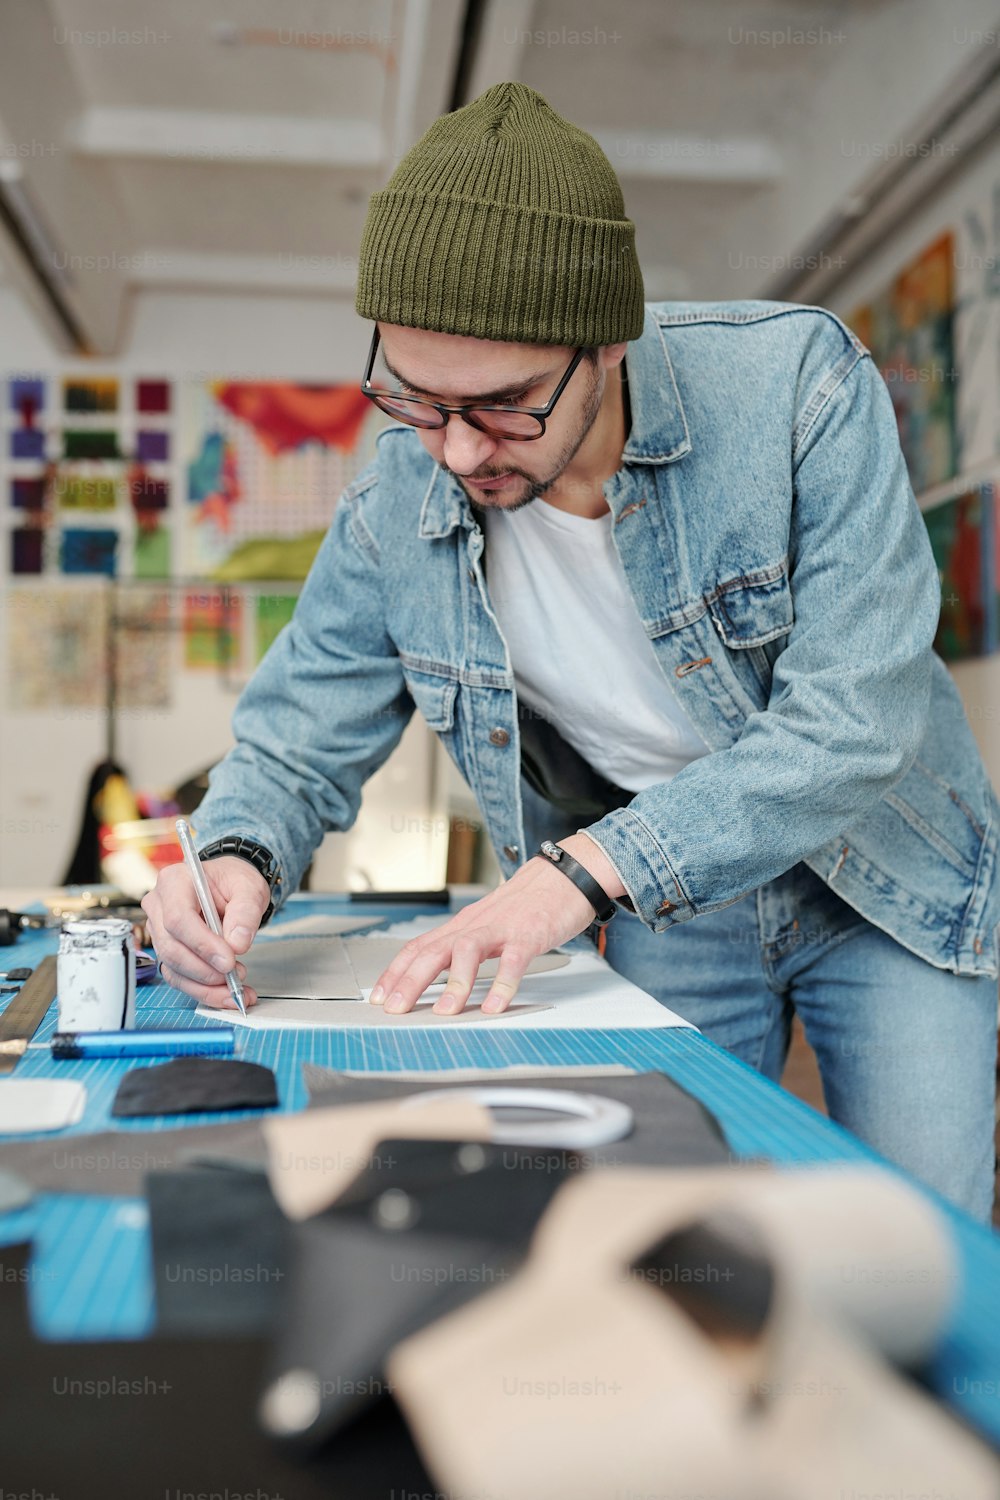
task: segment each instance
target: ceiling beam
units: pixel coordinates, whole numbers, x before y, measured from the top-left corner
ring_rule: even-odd
[[[64,288],[51,273],[51,265],[41,253],[18,209],[17,198],[11,200],[9,174],[3,170],[10,163],[0,162],[0,264],[7,277],[6,285],[20,297],[41,326],[45,335],[57,350],[77,353],[86,350],[86,340],[64,299]]]
[[[416,125],[420,86],[424,68],[425,51],[429,37],[430,0],[407,0],[402,22],[401,58],[395,102],[391,163],[394,167],[410,148],[419,132]]]
[[[355,255],[329,254],[248,254],[236,252],[183,251],[171,250],[148,250],[131,273],[132,283],[138,287],[160,289],[174,287],[240,291],[256,290],[265,293],[297,293],[354,294],[359,263]]]
[[[381,132],[375,123],[365,118],[321,119],[278,115],[97,106],[85,109],[75,122],[68,145],[80,155],[105,158],[139,158],[193,162],[363,169],[380,165],[386,152]]]
[[[636,131],[593,129],[591,133],[602,147],[620,178],[729,184],[746,186],[771,185],[785,176],[785,166],[780,153],[769,140],[746,135],[730,138],[710,138],[674,132]]]
[[[46,1],[2,5],[2,42],[0,46],[0,132],[5,170],[6,252],[23,286],[29,276],[36,282],[33,306],[41,295],[51,304],[45,326],[61,327],[58,343],[68,340],[82,350],[109,355],[116,347],[125,315],[126,267],[134,246],[130,226],[101,163],[89,162],[84,166],[65,149],[65,131],[82,107],[79,79],[69,58],[73,48],[53,44],[55,12]]]
[[[531,35],[530,26],[535,10],[535,0],[498,0],[498,3],[489,3],[481,15],[476,18],[476,30],[465,81],[466,97],[461,103],[469,102],[497,82],[521,80],[526,46]]]
[[[792,268],[775,278],[760,295],[818,304],[831,300],[850,276],[919,213],[940,186],[958,175],[977,152],[993,148],[1000,133],[1000,61],[992,44],[979,47],[967,67],[951,79],[946,89],[903,135],[895,146],[814,231],[812,236],[787,263]]]

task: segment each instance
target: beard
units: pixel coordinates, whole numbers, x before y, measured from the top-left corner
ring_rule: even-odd
[[[603,397],[602,383],[595,366],[591,366],[593,375],[584,405],[580,426],[574,436],[567,440],[558,456],[551,461],[550,471],[542,478],[510,465],[498,470],[480,473],[477,477],[483,481],[510,475],[517,475],[523,484],[498,494],[495,499],[476,498],[470,491],[466,476],[457,475],[443,464],[439,465],[445,473],[455,479],[466,495],[474,512],[483,513],[492,509],[502,509],[510,514],[543,497],[564,473],[589,433],[597,417]]]

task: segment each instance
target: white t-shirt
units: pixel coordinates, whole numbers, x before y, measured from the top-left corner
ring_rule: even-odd
[[[692,760],[708,753],[708,748],[677,701],[639,617],[612,536],[612,514],[593,519],[572,515],[538,499],[512,514],[493,508],[485,512],[488,593],[509,650],[519,699],[554,723],[565,739],[600,773],[626,790],[638,791],[668,779]]]

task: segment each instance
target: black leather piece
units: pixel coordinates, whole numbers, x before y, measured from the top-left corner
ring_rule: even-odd
[[[577,887],[593,907],[597,918],[602,924],[607,923],[616,913],[615,903],[589,871],[571,856],[568,852],[548,840],[540,845],[538,852],[552,863],[572,883]]]
[[[275,1074],[263,1065],[239,1060],[191,1056],[173,1059],[163,1064],[133,1069],[124,1076],[117,1091],[112,1110],[113,1117],[126,1117],[275,1107],[278,1103]]]
[[[519,782],[526,855],[530,856],[543,840],[549,839],[557,843],[604,816],[608,812],[631,801],[634,794],[623,789],[613,789],[610,794],[599,789],[577,806],[572,805],[572,797],[562,809],[550,801],[538,790],[541,780],[536,774],[531,781],[523,763]],[[635,907],[627,894],[616,898],[618,905],[634,913]],[[594,934],[599,930],[593,925],[587,932]],[[588,773],[593,769],[587,766]]]
[[[156,1297],[158,1333],[181,1336],[268,1334],[274,1324],[285,1268],[287,1223],[273,1196],[265,1172],[222,1163],[150,1174],[146,1180]]]
[[[761,1337],[773,1308],[776,1276],[765,1243],[738,1213],[716,1213],[672,1231],[648,1249],[629,1268],[642,1281],[679,1305],[704,1331],[718,1336],[754,1339]]]
[[[561,1091],[590,1093],[623,1102],[632,1109],[635,1121],[632,1133],[622,1141],[584,1152],[583,1166],[645,1165],[666,1167],[723,1165],[731,1161],[730,1150],[718,1121],[707,1108],[666,1075],[654,1071],[630,1076],[558,1079],[489,1079],[488,1085],[516,1089],[546,1088]],[[382,1101],[449,1087],[439,1079],[427,1082],[356,1078],[308,1064],[303,1072],[310,1093],[309,1108]],[[476,1083],[454,1084],[454,1088],[475,1087]]]
[[[147,1176],[159,1329],[165,1333],[265,1333],[274,1326],[289,1269],[284,1220],[262,1172],[247,1171],[248,1163],[207,1165],[202,1164]],[[545,1088],[598,1093],[628,1103],[637,1120],[631,1137],[604,1148],[557,1158],[567,1168],[624,1165],[714,1165],[728,1161],[727,1146],[712,1116],[663,1074],[645,1074],[627,1078],[545,1079]],[[485,1266],[525,1210],[530,1222],[536,1206],[532,1179],[503,1198],[499,1221],[477,1203],[474,1220],[466,1194],[452,1190],[451,1147],[398,1144],[379,1148],[372,1170],[352,1184],[334,1207],[345,1214],[358,1202],[366,1206],[385,1185],[416,1193],[435,1189],[435,1253],[449,1263],[454,1259],[453,1242],[478,1242],[476,1252]],[[442,1084],[353,1079],[310,1065],[306,1073],[311,1107],[378,1102],[442,1088]],[[348,1325],[355,1305],[366,1326],[370,1315],[366,1295],[356,1303],[350,1289],[353,1272],[345,1263],[338,1272]],[[213,1130],[187,1132],[189,1154],[204,1134],[203,1158],[208,1155]],[[356,1268],[366,1289],[371,1271],[365,1248]],[[435,1288],[432,1273],[428,1283],[416,1283],[418,1307]],[[310,1233],[288,1230],[290,1237],[304,1241],[295,1253],[309,1255]],[[546,1150],[526,1152],[534,1161],[549,1164]],[[504,1086],[523,1089],[535,1086],[530,1079]],[[340,1238],[337,1253],[346,1255],[349,1240]]]
[[[264,1436],[256,1421],[256,1401],[267,1358],[267,1341],[247,1338],[153,1338],[135,1341],[61,1343],[37,1341],[30,1330],[25,1295],[30,1282],[29,1245],[0,1248],[0,1324],[3,1328],[3,1358],[0,1362],[0,1409],[3,1413],[2,1475],[4,1492],[72,1500],[164,1500],[164,1496],[283,1496],[287,1500],[385,1500],[392,1495],[430,1495],[436,1491],[394,1402],[387,1396],[374,1402],[329,1450],[302,1462]]]
[[[521,773],[535,792],[575,826],[595,822],[611,810],[627,805],[636,794],[611,782],[592,767],[579,752],[566,741],[553,723],[524,703],[518,702],[519,735],[521,750]]]
[[[535,1226],[557,1189],[575,1169],[569,1153],[407,1140],[382,1142],[370,1168],[359,1176],[332,1209],[294,1226],[277,1345],[261,1410],[282,1410],[279,1392],[295,1372],[306,1375],[318,1398],[307,1421],[279,1435],[305,1452],[320,1447],[359,1415],[384,1388],[384,1360],[399,1341],[476,1296],[503,1283],[522,1262]]]

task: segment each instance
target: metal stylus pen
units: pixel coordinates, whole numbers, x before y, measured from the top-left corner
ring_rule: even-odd
[[[206,923],[215,935],[223,936],[217,910],[207,884],[201,862],[193,842],[189,826],[184,819],[177,819],[175,827],[186,864],[190,872]],[[226,979],[234,1001],[242,1015],[247,1016],[242,984],[234,969],[227,972]]]

